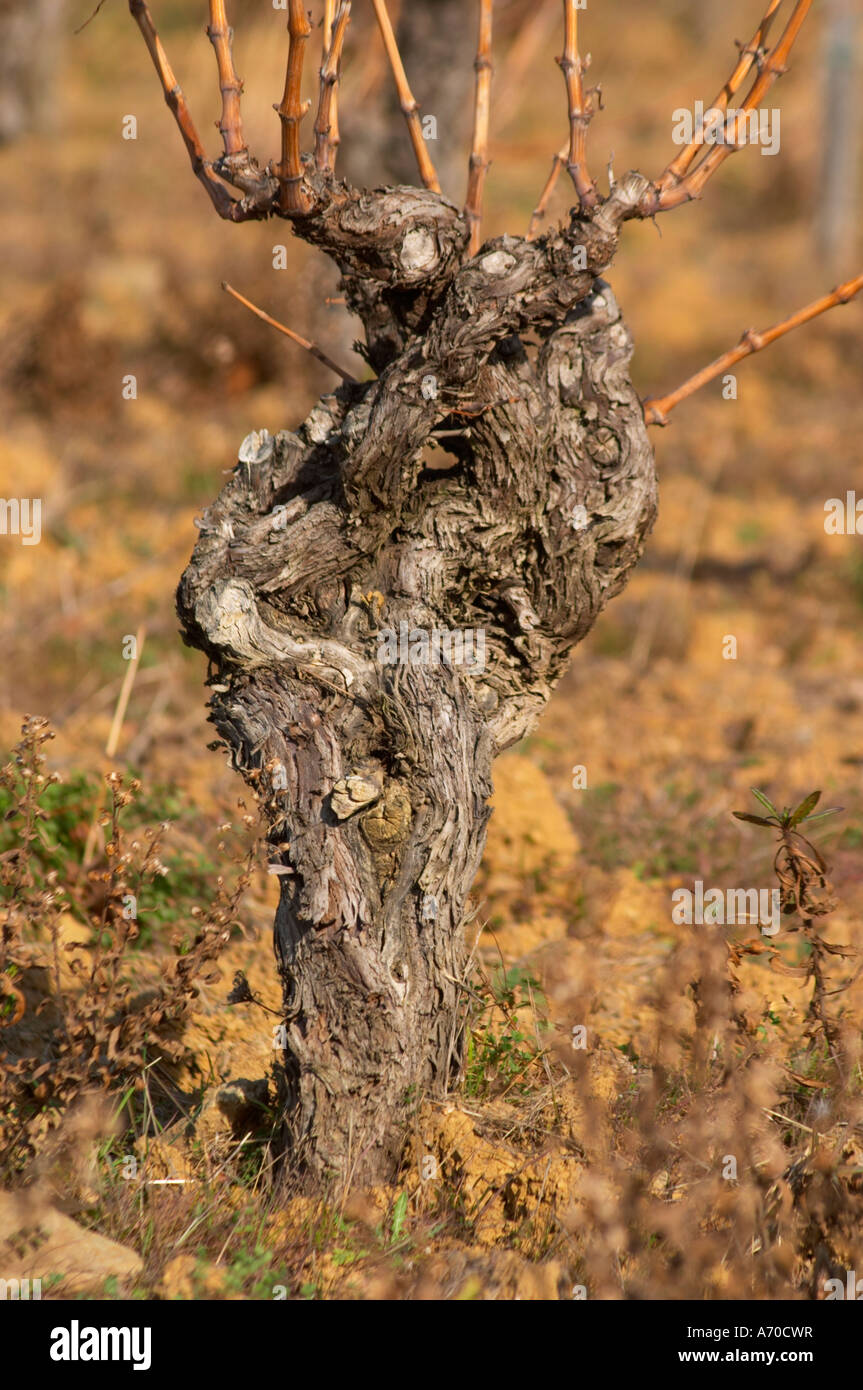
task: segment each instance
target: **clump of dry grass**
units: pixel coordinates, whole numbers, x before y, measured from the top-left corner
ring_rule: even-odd
[[[810,848],[797,867],[803,875],[815,873],[821,894],[815,911],[812,897],[794,890],[794,865],[787,854],[777,857],[784,912],[798,916],[785,927],[804,936],[803,960],[792,964],[784,949],[707,932],[679,943],[655,989],[656,1034],[653,1054],[632,1060],[630,1083],[615,1102],[597,1098],[591,1081],[598,1059],[583,1057],[575,1081],[586,1101],[586,1171],[571,1209],[561,1214],[561,1227],[574,1260],[574,1283],[589,1297],[656,1299],[774,1299],[823,1297],[826,1278],[844,1279],[863,1259],[863,1089],[860,1062],[860,1027],[841,1000],[853,978],[853,951],[825,941],[818,926],[834,905],[823,859]],[[741,970],[748,958],[763,957],[767,972],[804,981],[812,993],[794,1028],[779,1028],[766,991],[743,985]]]
[[[0,770],[0,785],[6,793],[6,828],[14,831],[14,843],[0,858],[0,1140],[4,1177],[19,1176],[71,1109],[86,1095],[145,1090],[145,1070],[154,1057],[178,1060],[184,1052],[180,1026],[208,970],[228,942],[240,902],[252,876],[255,848],[250,849],[231,886],[219,875],[210,902],[188,908],[194,930],[191,939],[177,927],[174,958],[162,964],[158,981],[144,992],[139,987],[132,950],[139,935],[137,900],[147,886],[167,871],[159,856],[170,825],[166,822],[132,840],[124,829],[123,814],[140,790],[140,783],[111,772],[107,779],[110,801],[98,820],[108,836],[103,859],[85,872],[72,862],[43,871],[37,851],[48,835],[49,816],[44,797],[60,778],[47,770],[46,744],[55,736],[45,719],[29,717],[11,760]],[[81,957],[81,941],[63,940],[72,902],[85,917],[95,945],[86,962]]]

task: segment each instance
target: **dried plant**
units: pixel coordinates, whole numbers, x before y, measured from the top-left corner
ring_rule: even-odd
[[[45,746],[54,735],[44,718],[27,718],[13,759],[0,770],[0,784],[6,793],[5,824],[16,840],[0,859],[0,1129],[5,1171],[20,1172],[74,1105],[90,1092],[115,1093],[130,1085],[135,1092],[145,1089],[145,1069],[163,1057],[170,1060],[185,1056],[181,1024],[209,971],[229,940],[241,899],[252,875],[257,850],[253,844],[232,885],[219,875],[211,902],[190,907],[191,940],[176,923],[175,958],[163,964],[158,986],[143,991],[136,979],[132,949],[139,934],[137,901],[154,879],[168,872],[159,857],[167,823],[145,833],[142,841],[127,838],[122,818],[141,785],[112,773],[106,778],[111,802],[99,819],[109,832],[104,861],[88,871],[85,918],[92,933],[90,960],[81,960],[81,942],[64,940],[63,917],[82,903],[82,885],[75,865],[42,873],[37,852],[50,828],[50,809],[44,804],[45,792],[60,781],[57,773],[48,773]]]
[[[827,876],[827,866],[820,852],[796,827],[839,813],[842,808],[832,807],[815,812],[822,791],[813,791],[793,810],[787,807],[780,812],[764,793],[753,787],[753,794],[767,812],[767,817],[744,812],[733,812],[737,819],[779,831],[780,841],[774,860],[774,869],[780,885],[782,910],[785,914],[798,914],[809,952],[805,968],[806,978],[814,981],[809,1010],[813,1034],[820,1032],[841,1079],[847,1074],[847,1064],[843,1054],[839,1023],[829,1013],[828,996],[835,997],[842,989],[828,990],[824,973],[829,957],[848,958],[852,953],[848,948],[827,942],[819,930],[819,919],[831,913],[837,905]]]

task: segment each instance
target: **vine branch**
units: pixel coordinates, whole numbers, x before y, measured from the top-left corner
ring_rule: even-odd
[[[700,197],[707,182],[728,157],[739,148],[741,125],[752,111],[758,108],[772,85],[787,69],[788,57],[811,7],[813,0],[798,0],[778,43],[765,56],[761,43],[778,7],[776,0],[771,0],[753,42],[758,44],[748,63],[745,50],[738,67],[719,97],[720,109],[725,111],[729,99],[745,81],[753,65],[757,67],[757,75],[722,144],[714,145],[701,161],[691,167],[704,140],[702,131],[663,172],[658,182],[649,187],[633,216],[649,217]],[[680,176],[679,170],[689,170]]]
[[[441,188],[422,133],[419,105],[413,95],[409,85],[390,18],[384,0],[372,0],[385,49],[394,76],[400,105],[405,118],[421,178],[425,188],[440,194]]]
[[[301,100],[301,91],[305,46],[312,30],[302,0],[289,0],[289,15],[288,22],[289,46],[284,93],[281,104],[276,108],[282,125],[281,159],[276,171],[279,185],[279,206],[282,213],[288,215],[304,214],[310,210],[310,200],[302,187],[303,175],[299,139],[299,126],[310,104]]]
[[[761,332],[749,328],[744,332],[736,346],[728,350],[692,376],[674,391],[662,397],[648,397],[643,401],[645,422],[649,425],[668,425],[668,412],[686,398],[746,357],[762,350],[794,329],[803,325],[832,308],[847,303],[863,289],[863,274],[841,284],[830,293],[810,303],[779,323]]]
[[[470,230],[469,254],[475,255],[480,245],[483,187],[489,163],[488,146],[491,82],[493,69],[491,59],[492,25],[492,0],[480,0],[480,12],[477,54],[474,65],[476,76],[472,148],[469,163],[469,173],[465,212]]]
[[[586,140],[587,130],[595,112],[593,97],[598,88],[585,92],[583,78],[590,59],[582,60],[578,48],[578,0],[564,0],[564,54],[558,61],[565,79],[569,112],[570,136],[567,160],[567,168],[579,198],[581,211],[588,211],[596,206],[599,196],[596,186],[589,174],[586,159]]]
[[[333,25],[334,0],[327,0],[325,13],[323,38],[324,54],[320,75],[320,94],[315,126],[315,162],[318,170],[333,172],[339,140],[337,98],[337,86],[345,34],[351,11],[351,0],[342,0],[337,16]]]

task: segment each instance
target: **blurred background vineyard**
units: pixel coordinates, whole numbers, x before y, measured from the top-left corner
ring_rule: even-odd
[[[595,1296],[791,1296],[817,1290],[818,1270],[852,1261],[861,1187],[860,1110],[831,1113],[827,1073],[796,1083],[807,996],[755,956],[739,962],[737,985],[758,1057],[737,1092],[699,1095],[691,980],[704,939],[670,923],[670,894],[678,885],[771,886],[771,841],[730,818],[755,785],[790,804],[817,787],[845,810],[818,833],[839,901],[827,939],[863,946],[863,539],[824,534],[824,502],[863,487],[863,306],[838,309],[739,368],[736,401],[716,381],[655,432],[661,514],[642,566],[581,647],[536,733],[498,763],[494,821],[477,893],[478,958],[496,981],[494,1039],[524,1006],[529,1038],[500,1049],[480,1019],[465,1106],[417,1121],[411,1172],[429,1151],[443,1174],[443,1216],[416,1178],[329,1215],[305,1197],[232,1234],[213,1210],[206,1247],[166,1274],[184,1197],[163,1194],[141,1286],[171,1296],[268,1296],[268,1252],[282,1251],[290,1290],[303,1296],[559,1297],[581,1283]],[[195,540],[193,519],[217,493],[249,430],[293,428],[334,378],[220,292],[223,279],[362,375],[335,269],[278,223],[221,224],[195,180],[128,7],[110,0],[80,34],[91,0],[45,3],[35,95],[0,113],[6,210],[0,226],[0,494],[43,498],[42,544],[0,539],[0,742],[11,750],[25,714],[46,715],[57,732],[49,762],[64,781],[52,794],[69,874],[82,860],[110,766],[140,777],[148,821],[175,820],[175,877],[141,918],[143,976],[221,867],[220,825],[239,821],[240,782],[208,744],[203,660],[179,641],[172,595]],[[752,327],[771,323],[860,269],[860,113],[837,99],[842,63],[863,74],[860,25],[843,2],[816,7],[768,104],[781,110],[781,153],[771,158],[749,149],[729,160],[700,203],[627,229],[610,279],[637,345],[632,377],[641,394],[665,392]],[[671,156],[672,110],[712,99],[760,17],[760,0],[589,0],[580,31],[606,104],[590,130],[591,168],[658,172]],[[524,232],[566,125],[559,0],[499,0],[485,235]],[[234,1016],[223,1003],[237,968],[273,1008],[278,996],[268,937],[276,886],[259,866],[217,984],[204,990],[193,1024],[201,1075],[183,1079],[189,1096],[237,1075],[265,1078],[273,1055],[267,1016]],[[362,183],[412,179],[408,145],[368,6],[357,0],[347,42],[341,103],[342,173]],[[421,108],[438,122],[433,152],[448,197],[465,196],[474,5],[423,5],[430,60],[406,65]],[[276,156],[286,46],[284,12],[247,0],[230,6],[249,146],[263,158]],[[203,3],[154,0],[154,18],[209,151],[217,153],[218,88]],[[752,1211],[774,1181],[786,1183],[784,1216],[730,1217],[713,1182],[714,1157],[745,1130],[752,1145]],[[782,1167],[823,1146],[842,1169],[846,1208],[809,1210]],[[114,759],[104,754],[124,676],[123,640],[143,627],[146,637]],[[136,1245],[140,1214],[119,1217],[104,1194],[77,1207],[84,1224]],[[784,1219],[787,1262],[760,1274],[754,1242]],[[551,1085],[568,1165],[538,1145]],[[585,1024],[593,1042],[588,1070],[572,1072],[571,1029]],[[241,1197],[218,1197],[248,1214],[261,1196],[232,1168]],[[696,1252],[684,1268],[668,1255],[690,1222]],[[863,992],[856,977],[838,1005],[859,1022]],[[565,217],[572,193],[561,179],[548,219]],[[0,25],[15,34],[15,6],[1,4]],[[507,1109],[513,1076],[520,1086],[516,1123]],[[737,660],[722,659],[727,634],[737,637]],[[121,138],[126,116],[137,118],[137,139]],[[137,377],[137,399],[122,398],[127,374]],[[277,245],[287,245],[287,269],[273,269]],[[587,788],[573,787],[573,767],[586,768]]]

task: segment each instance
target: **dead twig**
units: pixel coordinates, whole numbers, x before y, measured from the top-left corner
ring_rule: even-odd
[[[560,173],[566,164],[569,146],[567,142],[553,157],[552,167],[537,204],[532,214],[527,235],[527,240],[532,242],[538,231],[540,222],[544,219],[549,201],[558,181]]]
[[[226,282],[222,282],[222,289],[243,305],[264,322],[270,325],[302,347],[329,369],[334,372],[349,384],[356,384],[356,378],[336,363],[321,349],[314,343],[298,334],[272,317],[241,294]]]

